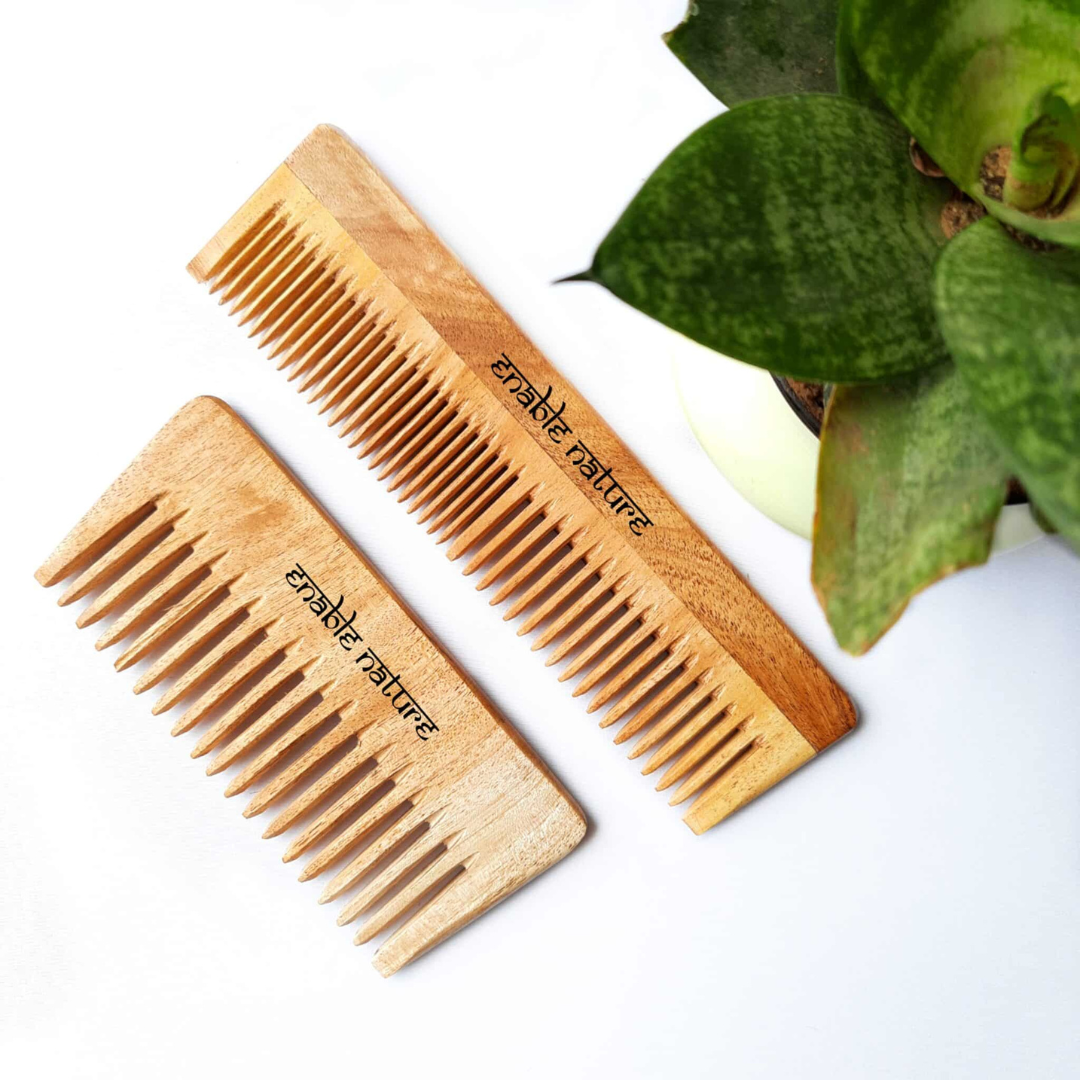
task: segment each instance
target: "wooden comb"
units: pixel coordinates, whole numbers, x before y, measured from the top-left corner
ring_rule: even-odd
[[[672,805],[693,799],[683,819],[700,834],[797,768],[851,729],[855,721],[852,703],[826,672],[667,495],[584,399],[558,373],[344,135],[321,125],[299,146],[188,266],[194,277],[217,291],[344,438],[448,546],[450,559],[466,559],[465,574],[480,572],[479,589],[494,587],[493,605],[509,601],[504,618],[522,617],[518,633],[536,632],[533,648],[553,647],[547,663],[566,661],[559,678],[581,677],[574,694],[594,691],[589,711],[607,705],[601,726],[619,724],[617,744],[636,737],[630,757],[646,756],[643,773],[663,769],[657,788],[671,790]]]
[[[364,914],[357,945],[396,925],[372,961],[381,974],[390,975],[562,858],[584,837],[585,821],[579,809],[544,765],[429,636],[371,566],[247,425],[224,403],[204,396],[191,402],[172,419],[80,522],[35,575],[45,587],[80,572],[59,601],[62,606],[98,591],[76,621],[80,627],[116,615],[96,646],[101,649],[137,634],[114,664],[119,671],[144,660],[150,663],[135,685],[137,694],[169,679],[152,710],[157,715],[186,699],[190,704],[172,729],[174,736],[206,722],[192,756],[217,751],[206,772],[240,766],[225,790],[231,796],[263,781],[244,813],[250,817],[289,797],[264,836],[299,828],[283,858],[309,857],[301,881],[335,870],[319,902],[349,895],[337,921],[343,925]]]

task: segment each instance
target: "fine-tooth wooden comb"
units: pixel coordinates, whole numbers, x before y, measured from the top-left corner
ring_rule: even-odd
[[[261,784],[243,813],[250,817],[281,803],[266,837],[297,829],[283,858],[309,857],[301,881],[333,870],[319,902],[345,897],[339,925],[365,915],[357,945],[397,925],[375,955],[374,966],[385,976],[393,973],[565,856],[584,836],[585,820],[574,802],[518,734],[506,724],[254,432],[224,403],[204,396],[188,404],[167,424],[60,545],[35,576],[46,587],[79,573],[59,602],[64,605],[96,592],[76,621],[81,628],[113,614],[98,649],[135,635],[114,664],[119,671],[146,660],[135,692],[166,684],[152,711],[158,715],[184,700],[188,707],[172,729],[174,736],[204,724],[193,757],[215,751],[208,774],[236,765],[227,796]]]
[[[523,635],[537,630],[533,648],[554,645],[547,663],[567,662],[559,678],[581,677],[574,693],[595,692],[589,710],[609,706],[601,725],[621,724],[615,742],[636,738],[629,756],[645,756],[644,773],[664,768],[657,787],[670,790],[672,805],[693,798],[684,820],[699,834],[767,789],[852,728],[853,704],[802,645],[672,501],[592,408],[548,362],[352,144],[338,130],[322,125],[300,145],[188,266],[195,279],[210,284],[318,407],[430,530],[489,588]]]

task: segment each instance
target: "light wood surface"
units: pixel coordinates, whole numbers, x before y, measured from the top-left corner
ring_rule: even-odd
[[[396,926],[372,961],[385,976],[393,973],[566,855],[583,837],[586,823],[578,807],[515,730],[502,719],[268,448],[227,405],[205,396],[188,404],[170,421],[65,539],[35,575],[46,587],[77,574],[59,601],[62,605],[94,595],[77,619],[80,628],[112,616],[96,647],[126,642],[116,669],[143,664],[135,691],[165,687],[152,708],[155,715],[185,704],[173,735],[201,726],[193,757],[213,753],[208,774],[239,765],[226,790],[229,796],[257,787],[244,816],[277,810],[266,837],[294,830],[284,859],[306,858],[300,880],[330,875],[319,903],[342,899],[339,924],[365,917],[354,940],[361,944]]]
[[[191,262],[188,271],[218,294],[315,406],[442,543],[504,610],[560,670],[560,679],[578,678],[575,694],[593,692],[590,710],[607,706],[601,725],[620,725],[615,742],[633,740],[630,757],[645,757],[643,772],[662,771],[657,785],[675,805],[691,800],[683,819],[700,834],[799,767],[854,726],[854,707],[840,688],[662,489],[593,409],[549,363],[344,135],[324,125],[311,134]]]

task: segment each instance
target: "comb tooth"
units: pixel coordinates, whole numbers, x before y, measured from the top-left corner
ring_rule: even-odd
[[[381,482],[396,471],[404,460],[409,459],[417,452],[417,448],[425,444],[446,420],[443,415],[449,404],[442,395],[440,388],[435,387],[431,397],[421,407],[414,418],[390,439],[377,449],[367,446],[361,448],[357,457],[362,458],[372,454],[367,467],[378,470],[377,479]]]
[[[360,931],[362,938],[358,943],[368,941],[391,923],[418,898],[426,888],[451,867],[445,857],[464,834],[462,829],[450,836],[431,839],[430,833],[420,842],[402,852],[400,857],[381,869],[340,911],[337,920],[339,926],[346,925],[375,906],[379,906],[378,912],[370,917]],[[391,895],[395,889],[401,889],[396,895]]]
[[[507,490],[496,499],[463,530],[459,534],[447,550],[447,557],[453,561],[460,557],[491,530],[495,530],[497,536],[500,531],[499,526],[509,517],[528,505],[536,489],[534,485],[530,490],[522,490],[519,476],[515,476]],[[464,572],[470,573],[468,565]]]
[[[404,463],[388,487],[388,491],[394,491],[401,486],[398,502],[408,499],[416,493],[410,512],[423,502],[423,488],[455,457],[476,439],[466,424],[451,406],[440,433],[412,459]]]
[[[276,232],[260,253],[253,258],[242,272],[238,274],[222,293],[220,300],[220,304],[230,304],[239,297],[240,301],[232,307],[230,314],[234,314],[237,309],[245,305],[244,297],[260,280],[271,266],[275,265],[297,234],[297,227],[286,228],[284,219],[275,225]]]
[[[313,379],[304,379],[297,391],[302,393],[311,385],[307,400],[309,404],[319,402],[319,415],[335,407],[357,388],[386,357],[393,344],[388,344],[390,328],[381,325],[376,316],[365,321],[315,370],[326,373]]]
[[[313,340],[308,355],[302,364],[298,364],[288,375],[288,381],[301,380],[297,387],[297,393],[304,393],[317,384],[330,381],[329,377],[352,352],[371,332],[375,325],[375,320],[370,317],[371,303],[351,291],[343,304],[329,314],[324,321],[324,328],[318,339]],[[326,392],[325,386],[318,393]]]
[[[567,630],[591,608],[600,598],[612,588],[612,578],[616,571],[616,563],[614,559],[609,559],[598,568],[590,567],[597,576],[596,582],[565,610],[559,614],[538,634],[531,647],[533,651],[541,650]]]
[[[339,382],[331,393],[326,394],[319,403],[318,414],[330,413],[326,425],[333,428],[361,409],[365,399],[395,373],[403,362],[398,350],[398,342],[391,332],[391,327],[374,334],[370,342],[365,342],[362,349],[363,357],[352,369],[348,377]],[[312,402],[323,395],[323,390],[311,392],[307,401]],[[340,438],[349,431],[347,426],[338,432]]]
[[[176,534],[155,548],[127,571],[83,610],[76,619],[76,625],[81,628],[91,625],[125,602],[154,576],[172,563],[187,557],[192,551],[194,546],[205,534],[192,538]]]
[[[656,790],[661,791],[665,790],[691,773],[719,747],[734,739],[740,733],[741,725],[734,723],[734,708],[708,709],[708,718],[701,717],[695,725],[698,733],[696,740],[681,739],[685,748],[680,756],[664,773],[656,785]],[[683,794],[679,801],[687,796]]]
[[[377,764],[369,751],[359,744],[300,791],[287,806],[280,811],[263,833],[263,838],[272,838],[288,830],[344,778],[352,773]],[[245,818],[262,814],[268,806],[297,786],[308,773],[353,736],[343,724],[339,724],[291,765],[262,788],[250,801],[243,811]]]
[[[380,816],[377,821],[367,821],[368,814],[320,852],[304,869],[302,877],[305,881],[319,875],[345,851],[396,813],[407,807],[404,813],[370,843],[329,881],[318,899],[320,903],[331,902],[367,874],[381,859],[413,832],[417,832],[416,839],[429,829],[415,794]]]
[[[529,634],[542,622],[550,616],[576,591],[588,580],[597,573],[591,559],[596,548],[592,548],[578,556],[584,561],[582,566],[574,573],[564,578],[563,583],[529,613],[519,626],[517,633],[520,637]]]
[[[282,357],[278,364],[278,369],[292,368],[291,377],[298,377],[319,357],[318,349],[352,310],[357,302],[350,291],[351,277],[347,276],[345,270],[338,268],[333,278],[333,287],[326,292],[314,306],[298,320],[290,332],[284,336],[270,353],[270,359]]]
[[[248,296],[241,297],[233,306],[230,313],[240,315],[238,326],[245,326],[259,319],[282,299],[315,265],[318,252],[311,250],[306,240],[301,240],[282,255],[277,271],[272,266],[266,275],[265,288],[257,295],[254,291]]]
[[[289,328],[304,309],[304,304],[316,299],[332,285],[327,262],[317,246],[309,250],[311,258],[309,267],[254,324],[249,332],[249,337],[262,337],[260,348],[281,336]]]
[[[381,433],[394,430],[394,425],[401,422],[402,417],[417,394],[421,394],[428,378],[419,363],[409,356],[402,368],[388,386],[369,407],[350,421],[346,432],[350,437],[348,444],[352,449],[369,440],[376,440]]]
[[[203,612],[217,600],[227,593],[237,579],[227,582],[223,582],[210,578],[182,601],[167,610],[159,619],[144,630],[135,640],[114,662],[115,670],[122,671],[142,660],[157,648],[162,639],[188,621]]]
[[[336,352],[346,349],[339,362],[308,395],[308,403],[319,402],[318,415],[332,410],[337,419],[328,419],[328,426],[333,426],[369,392],[373,379],[377,386],[400,358],[396,353],[399,341],[397,325],[389,312],[379,310],[366,319]]]
[[[283,204],[280,200],[265,210],[243,230],[239,238],[230,245],[214,262],[206,273],[204,280],[211,282],[224,271],[229,264],[250,244],[253,238],[273,220]]]
[[[327,300],[329,307],[291,344],[285,344],[272,355],[283,354],[283,358],[278,365],[279,370],[290,368],[288,380],[293,381],[319,365],[320,360],[330,354],[358,317],[357,302],[346,281],[339,288],[332,291]],[[333,300],[335,294],[338,298]]]
[[[80,571],[100,558],[147,518],[157,512],[162,495],[156,495],[117,520],[102,498],[79,524],[74,527],[46,561],[35,573],[35,579],[44,587],[51,587],[75,572]],[[84,537],[91,527],[103,528],[93,540],[87,541]]]
[[[107,648],[126,637],[135,627],[164,613],[173,601],[211,574],[214,564],[224,556],[225,551],[219,551],[195,563],[185,558],[156,585],[118,617],[99,638],[94,646],[99,650]]]
[[[210,291],[212,295],[229,285],[243,271],[287,221],[287,216],[278,217],[279,203],[260,216],[211,268],[207,276],[211,282]]]
[[[500,585],[490,600],[491,607],[501,603],[526,581],[562,547],[566,545],[567,539],[563,531],[569,524],[570,518],[558,520],[546,530],[536,530],[527,537],[514,550],[521,549],[521,557],[532,551],[527,560],[521,563]]]
[[[647,705],[642,707],[620,730],[614,738],[616,744],[623,743],[645,728],[649,723],[659,716],[682,694],[695,685],[697,676],[691,667],[684,666],[680,674]],[[640,744],[636,744],[633,750],[628,756],[632,758],[637,757],[644,750],[638,748]],[[610,723],[606,715],[600,726],[605,727]]]
[[[323,699],[329,684],[313,690],[299,686],[295,692],[297,704],[278,706],[281,721],[288,720],[300,712],[301,717],[254,757],[228,784],[225,790],[225,797],[231,797],[244,791],[276,764],[303,739],[335,715],[337,709]],[[354,732],[341,722],[339,717],[328,735],[337,734],[337,739],[331,739],[324,747],[322,739],[310,750],[320,750],[315,760],[339,746],[346,739],[353,737]],[[243,735],[239,741],[244,743],[241,753],[251,745]],[[230,744],[229,753],[235,744]],[[294,699],[290,693],[289,702]]]
[[[637,671],[631,677],[634,681],[616,703],[612,705],[598,725],[602,728],[606,728],[619,721],[635,706],[673,674],[684,667],[686,660],[682,653],[685,640],[664,655],[665,650],[662,646],[658,654],[664,656],[663,661],[646,674],[644,678],[637,679]],[[617,688],[608,694],[608,684],[589,707],[598,706],[618,692]],[[637,667],[639,672],[644,665]]]
[[[170,733],[176,735],[186,732],[199,723],[247,679],[275,657],[288,655],[295,642],[284,647],[267,636],[236,664],[230,667],[220,678],[213,680],[175,724]],[[193,750],[192,757],[200,756]],[[266,633],[266,628],[261,632]]]
[[[282,335],[287,334],[301,317],[332,288],[338,272],[319,243],[313,243],[309,253],[313,256],[310,267],[281,297],[249,330],[249,337],[260,337],[259,347],[262,348],[281,339]]]
[[[694,784],[694,790],[687,793],[696,797],[682,817],[688,824],[695,807],[712,799],[726,795],[730,798],[741,785],[736,775],[740,768],[760,750],[765,748],[762,739],[754,738],[724,754],[723,760],[707,763],[703,768],[705,775],[701,783]],[[744,805],[748,801],[744,796],[739,805]]]
[[[325,272],[325,289],[320,281],[312,291],[316,294],[308,297],[284,318],[264,340],[263,345],[274,345],[267,357],[272,360],[282,356],[277,369],[282,370],[295,362],[297,354],[294,350],[302,344],[311,330],[319,325],[323,318],[344,300],[351,305],[348,295],[348,279],[342,280],[344,273],[341,267],[328,263]]]
[[[478,440],[473,449],[477,451],[455,475],[448,477],[445,485],[422,510],[417,519],[418,524],[430,521],[428,532],[433,533],[445,524],[454,520],[459,513],[468,506],[473,498],[497,479],[497,475],[505,469],[497,452],[492,450],[487,440]],[[447,538],[440,537],[440,543]]]
[[[385,785],[392,782],[393,778],[388,768],[375,753],[376,767],[356,782],[343,794],[317,816],[290,844],[283,856],[285,862],[293,861],[337,826],[344,817]],[[368,821],[370,813],[380,805],[393,788],[389,787],[362,816],[360,821]]]
[[[404,384],[352,433],[349,442],[349,447],[358,448],[357,459],[362,459],[394,438],[435,396],[435,390],[431,388],[427,365],[421,362]]]
[[[246,601],[237,599],[230,604],[224,603],[208,615],[205,620],[200,620],[179,639],[171,645],[135,683],[134,693],[142,693],[173,673],[176,668],[188,660],[189,656],[198,650],[228,623],[242,614],[246,617],[249,606],[255,606]],[[136,648],[140,642],[136,641],[131,648]]]
[[[390,351],[386,357],[367,379],[336,409],[329,423],[332,427],[340,422],[339,437],[348,438],[350,448],[354,448],[361,442],[370,422],[381,414],[381,410],[409,384],[416,374],[416,362],[412,347],[407,348],[399,337],[387,342]]]
[[[358,746],[313,783],[301,791],[274,819],[263,833],[263,838],[271,838],[284,832],[300,819],[346,777],[355,771],[362,770],[369,762],[374,763],[375,770],[379,771],[379,765],[370,753]],[[385,782],[385,772],[381,772],[365,789],[368,795]],[[283,858],[284,863],[290,861],[303,852],[301,847],[293,855],[287,851]],[[262,811],[251,808],[256,802],[252,799],[252,805],[245,809],[245,817]],[[364,784],[374,774],[369,770],[356,784]],[[264,792],[260,791],[258,798],[262,800]],[[265,808],[265,803],[260,803],[261,808]]]
[[[247,285],[234,291],[229,314],[233,316],[242,315],[238,324],[243,325],[260,315],[303,269],[306,244],[303,238],[298,236],[298,231],[295,227],[288,230],[271,260]]]
[[[359,846],[361,853],[333,878],[319,898],[320,904],[335,898],[361,876],[363,871],[344,877],[351,868],[361,864],[370,852],[377,851],[367,869],[413,829],[417,827],[417,808],[407,797],[395,802],[388,793],[323,847],[304,867],[298,878],[301,882],[315,878]]]
[[[507,488],[514,484],[516,479],[496,453],[493,460],[432,520],[428,527],[429,534],[442,529],[437,542],[441,544],[454,537],[483,511],[491,501],[500,497]]]
[[[504,620],[509,621],[515,618],[565,574],[567,570],[581,561],[583,557],[579,547],[586,535],[585,529],[579,529],[567,539],[568,550],[560,557],[523,591],[514,600],[503,615]]]
[[[675,806],[701,791],[705,786],[719,779],[749,757],[758,747],[757,739],[740,744],[736,738],[723,741],[713,755],[685,780],[669,799],[669,805]]]
[[[589,610],[577,625],[571,630],[566,635],[552,651],[545,663],[547,667],[559,662],[582,644],[621,608],[629,605],[623,594],[628,585],[630,575],[624,575],[611,585],[611,595],[594,610]]]
[[[667,648],[662,637],[658,636],[616,673],[599,689],[590,702],[586,711],[592,713],[608,702],[627,686],[632,684],[647,671],[651,678],[650,666],[667,652]],[[596,666],[606,668],[605,674],[613,669],[614,663],[610,656]],[[582,680],[582,684],[593,682],[595,675],[595,669]],[[600,726],[608,726],[602,722]]]
[[[466,468],[475,463],[484,452],[484,443],[465,426],[459,435],[412,480],[408,483],[399,497],[400,502],[412,495],[407,511],[410,515],[419,509],[427,516],[418,518],[421,523],[434,512],[428,505],[459,477]]]
[[[407,361],[400,349],[400,339],[388,329],[382,341],[359,372],[320,405],[319,413],[330,412],[327,422],[328,426],[335,427],[347,420],[338,435],[344,437],[352,430],[358,417],[365,416],[380,403],[379,391],[388,385],[392,385],[395,377]]]
[[[609,652],[602,656],[580,681],[573,691],[574,697],[586,693],[606,678],[642,644],[647,644],[644,650],[629,663],[626,669],[613,677],[601,693],[617,680],[620,686],[626,681],[627,673],[638,671],[663,650],[663,645],[656,637],[656,628],[651,620],[644,620],[636,630]],[[593,711],[608,698],[600,699],[598,694],[586,710]]]
[[[302,679],[320,662],[317,655],[293,664],[281,664],[251,688],[201,735],[191,753],[192,758],[201,757],[227,739],[262,705],[298,676]],[[243,751],[245,740],[251,735],[248,745],[282,718],[280,708],[282,703],[278,703],[222,750],[207,768],[207,775],[213,775],[225,768]],[[285,696],[285,701],[304,691],[306,687],[302,682]]]
[[[547,522],[549,515],[544,507],[534,502],[529,511],[513,519],[476,554],[463,573],[468,574],[488,560],[498,555],[487,568],[476,586],[478,591],[483,591],[499,578],[506,569],[514,564],[551,529]]]
[[[354,944],[361,945],[371,940],[384,929],[391,925],[412,907],[422,908],[434,900],[448,888],[466,871],[466,865],[459,863],[446,870],[449,861],[441,857],[363,924],[354,937]],[[390,975],[396,968],[383,972]]]
[[[262,627],[253,627],[246,618],[237,627],[227,633],[210,652],[179,674],[172,685],[152,706],[152,714],[157,715],[168,710],[249,642],[264,634]],[[145,687],[136,682],[135,692],[139,694]]]
[[[355,355],[356,350],[370,338],[376,327],[376,319],[371,315],[369,303],[364,303],[357,300],[351,312],[346,315],[339,326],[342,334],[315,357],[314,362],[303,371],[295,370],[288,375],[290,381],[302,376],[296,392],[304,393],[316,388],[308,399],[310,403],[329,391],[352,370],[351,364],[363,359]]]
[[[625,605],[625,609],[605,631],[599,634],[572,659],[558,676],[558,680],[562,683],[576,675],[585,667],[592,663],[627,629],[642,618],[642,613],[632,605]],[[599,626],[604,620],[598,618],[599,612],[584,623]],[[624,603],[613,604],[611,613],[617,613]],[[591,684],[575,692],[582,693],[591,688]]]
[[[374,967],[385,977],[392,975],[444,939],[454,928],[454,908],[461,903],[458,895],[460,887],[469,881],[469,869],[478,856],[471,854],[459,860],[459,864],[435,884],[421,900],[413,912],[378,949],[372,961]]]
[[[353,444],[358,445],[357,458],[361,460],[369,457],[368,468],[374,469],[411,442],[423,427],[445,408],[445,401],[441,396],[440,388],[434,380],[438,374],[430,371],[430,365],[422,361],[418,369],[422,374],[422,381],[415,393],[411,393],[398,411],[389,417],[386,423],[381,424],[360,444],[353,440]]]
[[[405,484],[405,490],[398,496],[398,502],[406,499],[422,480],[423,475],[450,446],[453,442],[462,436],[469,436],[468,426],[455,409],[455,394],[445,394],[444,403],[445,407],[432,418],[430,431],[426,425],[379,473],[380,480],[395,472],[387,487],[388,492],[393,492]]]
[[[177,516],[165,521],[156,514],[151,514],[81,574],[65,591],[58,600],[58,606],[65,606],[82,598],[108,578],[129,568],[130,564],[139,559],[171,533]]]
[[[634,758],[658,742],[660,746],[650,757],[642,768],[642,775],[648,775],[678,755],[697,738],[699,734],[715,722],[723,711],[723,706],[719,703],[720,691],[711,695],[692,697],[685,707],[679,709],[661,725],[667,729],[657,735],[651,731],[638,742],[630,756]],[[650,735],[653,739],[643,746]]]
[[[706,687],[711,675],[707,673],[692,680],[692,691],[682,700],[676,701],[672,709],[638,739],[628,757],[632,758],[639,757],[659,744],[661,749],[652,755],[642,768],[642,774],[647,775],[661,766],[681,748],[678,742],[683,736],[683,732],[676,730],[691,716],[719,701],[727,687],[723,683],[711,690]]]
[[[515,538],[519,537],[523,529],[529,529],[543,518],[544,512],[535,502],[542,489],[542,483],[532,485],[507,512],[504,520],[499,520],[497,526],[472,555],[462,572],[464,576],[469,576],[492,559],[499,552],[506,553]],[[476,588],[480,591],[485,587],[484,582],[490,583],[487,571]],[[485,518],[494,519],[498,517],[493,508],[485,513]]]

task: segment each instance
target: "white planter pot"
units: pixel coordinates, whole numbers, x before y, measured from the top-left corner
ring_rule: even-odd
[[[721,355],[682,337],[675,354],[674,371],[682,406],[697,439],[714,464],[746,499],[777,523],[808,540],[812,535],[818,442],[784,400],[768,372]],[[1021,547],[1044,535],[1025,505],[1004,506],[995,532],[993,554]]]

